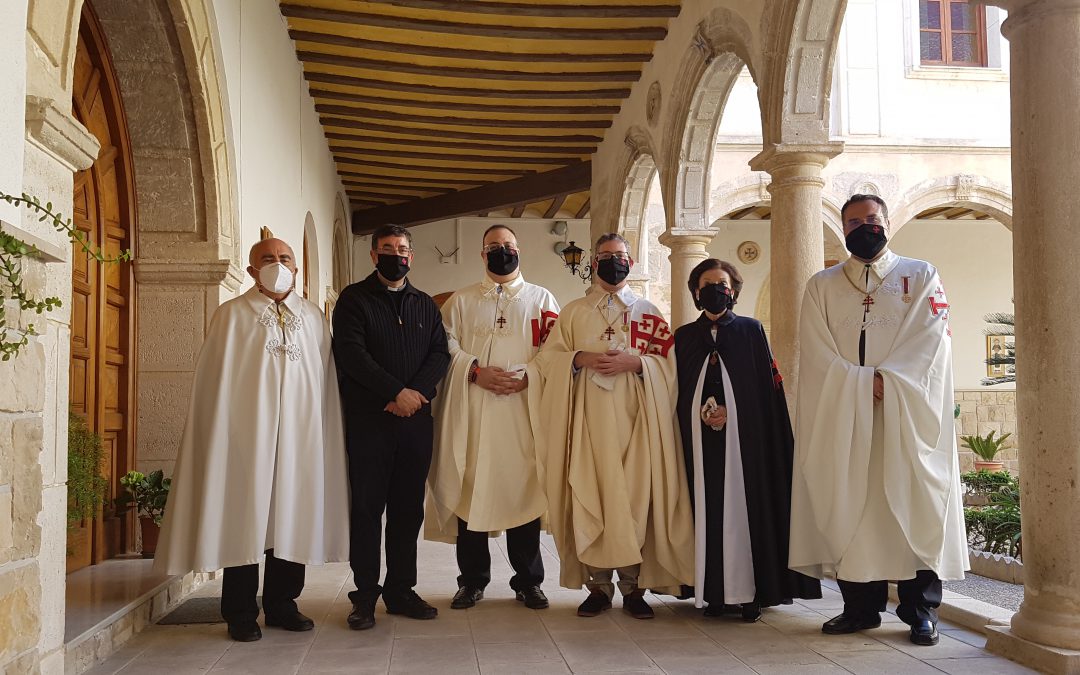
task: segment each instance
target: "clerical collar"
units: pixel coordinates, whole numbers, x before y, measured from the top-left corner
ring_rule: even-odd
[[[388,286],[384,284],[384,288],[389,292],[394,293],[405,291],[407,287],[407,282],[397,287]]]
[[[891,251],[887,249],[883,255],[873,262],[869,264],[852,256],[844,263],[844,272],[851,281],[858,288],[864,288],[866,283],[866,268],[868,264],[871,271],[880,283],[897,265],[900,257]]]
[[[486,296],[497,292],[499,287],[502,286],[502,293],[509,297],[513,297],[524,287],[525,283],[522,273],[519,273],[515,278],[507,282],[500,284],[495,282],[486,275],[481,282],[481,288],[482,294]]]
[[[610,295],[619,300],[627,308],[631,307],[639,298],[630,288],[628,284]],[[594,302],[594,306],[599,307],[602,303],[606,303],[609,292],[605,290],[598,284],[593,284],[587,293],[586,297],[590,297]]]

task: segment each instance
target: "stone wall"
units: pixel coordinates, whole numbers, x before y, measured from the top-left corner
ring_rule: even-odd
[[[1016,416],[1016,392],[1012,390],[983,389],[979,390],[956,390],[955,395],[956,402],[960,405],[961,412],[956,424],[961,471],[973,471],[975,455],[962,446],[958,436],[976,434],[984,435],[995,430],[997,437],[1004,433],[1012,433],[1007,448],[998,454],[997,458],[1004,461],[1006,468],[1014,474],[1019,473],[1018,443]]]

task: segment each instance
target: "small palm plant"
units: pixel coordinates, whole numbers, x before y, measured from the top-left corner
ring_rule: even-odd
[[[974,435],[960,436],[963,446],[973,451],[975,455],[985,462],[994,462],[997,454],[1006,447],[1006,441],[1012,434],[1007,432],[996,438],[994,437],[996,432],[992,430],[985,436],[976,434]]]

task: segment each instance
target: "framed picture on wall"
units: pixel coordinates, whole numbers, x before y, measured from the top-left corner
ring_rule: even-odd
[[[986,359],[1009,358],[1015,356],[1015,336],[1011,335],[996,335],[992,334],[986,336]],[[986,373],[987,377],[1000,377],[1009,374],[1010,365],[1002,363],[988,363],[986,367]]]

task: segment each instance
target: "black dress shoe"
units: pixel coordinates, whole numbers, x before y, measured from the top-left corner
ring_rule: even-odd
[[[842,613],[823,624],[822,629],[823,633],[836,635],[853,633],[863,630],[876,628],[880,626],[881,622],[879,614],[861,618],[854,618]]]
[[[451,609],[464,609],[472,607],[484,597],[484,590],[481,588],[465,586],[461,586],[455,594],[451,603]]]
[[[759,621],[761,618],[761,609],[759,604],[755,602],[743,603],[741,606],[741,615],[743,622],[752,623]]]
[[[262,632],[256,621],[246,621],[245,622],[233,623],[228,624],[228,634],[234,641],[243,642],[251,642],[260,640],[262,637]]]
[[[606,594],[600,591],[592,591],[588,597],[579,606],[577,610],[577,615],[583,617],[594,617],[611,608],[611,601]]]
[[[266,626],[271,627],[280,627],[286,630],[296,632],[303,632],[312,630],[315,625],[313,620],[296,610],[290,612],[278,614],[266,614],[265,619]]]
[[[429,620],[437,617],[437,609],[426,602],[411,589],[403,593],[392,596],[383,595],[383,600],[388,613],[401,615],[420,620]]]
[[[654,613],[652,609],[644,599],[643,596],[644,592],[639,590],[623,596],[623,609],[635,619],[650,619],[654,618]]]
[[[516,599],[524,603],[527,608],[534,609],[543,609],[549,607],[549,602],[545,595],[539,586],[533,585],[525,588],[516,592]]]
[[[924,646],[932,646],[938,644],[939,640],[939,634],[933,621],[927,620],[921,620],[911,626],[910,633],[910,641],[914,644]]]
[[[353,600],[353,611],[348,615],[347,622],[350,628],[354,630],[365,630],[374,627],[375,623],[375,606],[378,595],[376,594],[371,596]]]

